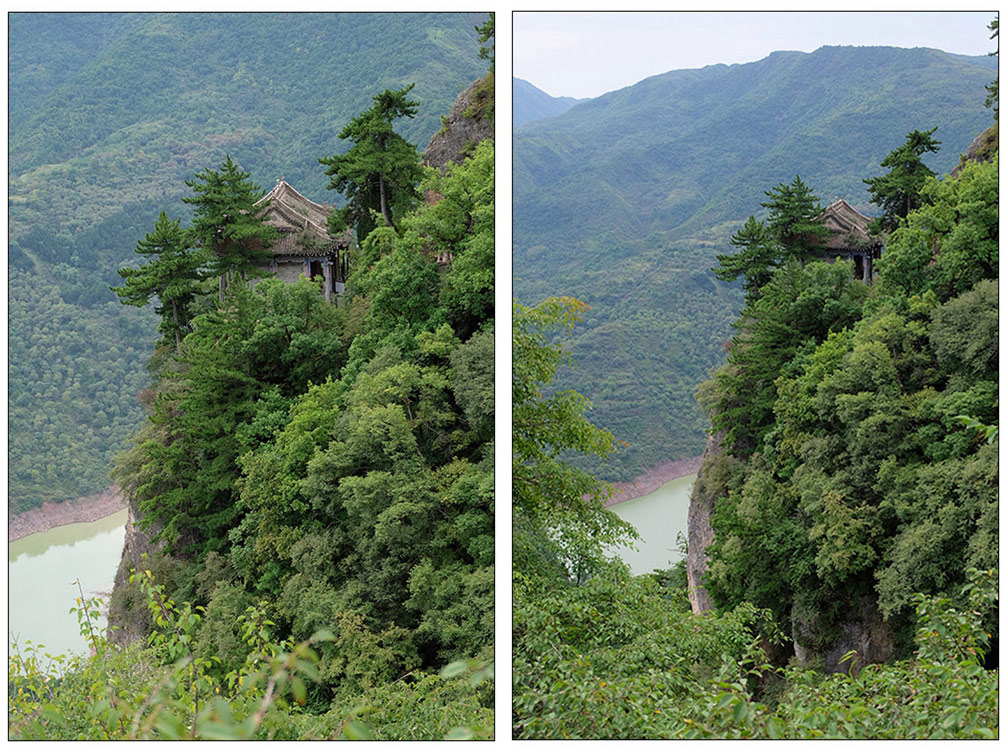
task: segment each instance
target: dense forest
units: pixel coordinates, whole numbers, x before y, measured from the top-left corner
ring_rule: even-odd
[[[588,399],[555,383],[588,307],[576,298],[549,298],[535,307],[516,306],[514,317],[514,516],[513,733],[516,738],[996,738],[998,733],[998,160],[996,123],[949,176],[936,177],[920,158],[938,145],[933,130],[914,130],[881,161],[883,175],[864,179],[881,213],[877,226],[892,228],[871,285],[855,279],[851,262],[822,262],[818,196],[798,177],[765,190],[767,218],[738,224],[714,271],[719,280],[744,279],[745,298],[724,363],[696,393],[711,422],[711,439],[691,501],[690,546],[696,544],[694,507],[705,506],[714,540],[673,568],[638,577],[604,553],[614,541],[635,536],[605,505],[607,484],[568,460],[576,452],[607,458],[617,449],[614,435],[587,420]],[[996,81],[990,85],[996,118]]]
[[[760,212],[764,189],[800,175],[826,205],[839,196],[867,215],[878,213],[862,179],[883,173],[879,163],[909,131],[939,125],[940,152],[926,155],[926,164],[939,175],[949,171],[991,117],[984,107],[985,87],[996,74],[996,57],[967,58],[927,49],[824,47],[812,53],[778,52],[754,63],[668,72],[570,107],[562,114],[524,123],[514,130],[514,287],[517,298],[529,306],[554,295],[573,295],[590,306],[569,344],[579,367],[560,369],[559,379],[592,400],[592,420],[625,443],[605,461],[585,458],[579,465],[609,480],[628,480],[660,461],[701,454],[708,420],[692,399],[696,386],[725,361],[725,344],[744,299],[738,285],[719,284],[709,269],[748,215]]]
[[[726,364],[701,391],[723,446],[706,457],[696,491],[715,499],[709,569],[702,581],[714,603],[702,616],[691,612],[684,562],[672,570],[636,577],[602,552],[626,530],[603,504],[603,484],[561,459],[572,451],[612,452],[613,436],[586,421],[587,400],[568,390],[537,398],[563,358],[550,326],[572,326],[583,314],[583,302],[557,298],[515,313],[514,733],[518,738],[791,737],[876,738],[995,737],[997,730],[997,671],[984,668],[997,628],[997,278],[997,156],[990,163],[968,163],[956,178],[925,184],[922,208],[910,213],[891,237],[874,286],[853,280],[850,263],[784,262],[746,304]]]
[[[110,463],[144,419],[144,408],[135,397],[151,380],[144,367],[158,324],[150,309],[122,308],[109,288],[121,282],[115,270],[129,263],[135,246],[163,211],[187,217],[184,181],[205,167],[220,164],[229,153],[264,186],[282,176],[312,200],[342,205],[342,195],[327,189],[328,179],[317,160],[347,150],[338,130],[355,114],[366,109],[376,88],[400,89],[413,82],[419,110],[399,126],[406,140],[424,147],[459,93],[483,72],[475,29],[486,14],[185,14],[15,13],[10,16],[9,62],[9,435],[9,510],[14,512],[49,502],[74,498],[107,488]]]
[[[148,366],[153,382],[143,397],[150,417],[117,461],[113,475],[129,499],[134,525],[110,604],[110,634],[100,633],[94,621],[103,603],[82,597],[75,608],[94,655],[57,662],[55,677],[38,648],[12,657],[9,684],[11,737],[65,739],[153,738],[378,739],[484,738],[493,736],[494,517],[494,147],[492,139],[465,145],[464,153],[441,170],[420,166],[420,155],[398,128],[419,112],[413,86],[382,91],[340,134],[350,147],[315,159],[347,200],[347,211],[332,212],[331,231],[351,223],[358,229],[346,294],[328,304],[317,281],[257,278],[252,261],[272,241],[273,230],[252,207],[263,192],[229,156],[186,181],[191,223],[162,212],[137,247],[139,262],[122,267],[116,293],[131,306],[155,303],[160,335]],[[493,18],[476,27],[482,57],[492,57]],[[493,119],[493,101],[463,116]],[[492,67],[476,88],[493,91]]]

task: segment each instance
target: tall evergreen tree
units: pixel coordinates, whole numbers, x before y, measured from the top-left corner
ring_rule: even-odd
[[[209,272],[220,277],[219,297],[223,304],[225,288],[236,274],[246,277],[257,274],[257,266],[267,264],[270,256],[265,252],[276,235],[276,230],[263,222],[254,205],[263,195],[262,190],[249,180],[250,174],[243,171],[228,155],[219,170],[207,169],[186,183],[196,194],[181,200],[194,206],[192,231],[198,243],[211,254]]]
[[[771,235],[782,247],[782,260],[794,258],[803,263],[813,256],[821,247],[821,243],[829,233],[827,228],[814,220],[824,210],[818,203],[818,199],[807,185],[797,175],[791,184],[780,183],[777,187],[765,192],[769,200],[760,204],[769,210],[767,227]]]
[[[480,43],[479,58],[490,60],[490,69],[492,72],[494,68],[495,46],[493,42],[486,46],[483,45],[495,37],[495,14],[490,12],[488,20],[483,24],[475,28],[479,36],[478,38]]]
[[[930,137],[937,130],[937,126],[926,132],[916,130],[908,133],[904,144],[891,152],[881,161],[881,166],[891,168],[887,174],[862,180],[867,186],[873,202],[885,212],[868,226],[870,230],[890,232],[898,226],[899,221],[921,205],[920,192],[928,178],[935,175],[922,161],[921,157],[925,152],[937,153],[941,142]]]
[[[814,219],[823,211],[817,198],[798,175],[791,184],[781,184],[765,192],[769,200],[760,205],[770,210],[765,223],[750,216],[743,228],[732,236],[730,244],[741,249],[736,254],[717,255],[719,266],[714,269],[715,277],[723,281],[732,281],[740,276],[744,277],[744,286],[749,300],[758,299],[760,288],[770,280],[775,269],[793,259],[803,264],[820,250],[822,241],[828,234],[828,229]]]
[[[731,236],[730,243],[740,249],[736,254],[716,255],[720,265],[713,270],[717,279],[724,281],[732,281],[742,275],[743,286],[749,296],[758,296],[758,290],[769,280],[778,264],[779,247],[772,239],[762,221],[757,221],[754,216],[750,216],[743,228]]]
[[[192,315],[191,306],[198,293],[202,276],[201,271],[207,259],[203,252],[192,249],[188,232],[182,228],[178,219],[170,219],[163,210],[151,231],[137,244],[136,253],[153,260],[139,268],[122,268],[117,271],[124,280],[123,286],[112,288],[122,303],[139,307],[146,305],[152,297],[157,297],[160,303],[155,311],[162,316],[161,331],[166,338],[174,338],[176,349],[180,349],[181,339],[189,332]]]
[[[387,90],[373,97],[373,106],[351,120],[339,133],[339,138],[351,140],[355,145],[345,154],[319,159],[320,163],[327,166],[326,174],[331,178],[328,188],[344,193],[348,205],[331,215],[330,224],[331,231],[340,232],[348,226],[354,226],[358,242],[362,242],[376,225],[370,212],[379,211],[386,225],[394,228],[393,210],[398,215],[412,206],[418,197],[417,186],[422,174],[416,147],[393,131],[392,122],[401,117],[413,118],[420,102],[406,98],[414,84],[397,91]]]
[[[985,87],[989,93],[984,102],[986,107],[992,108],[995,121],[998,120],[999,77],[995,77],[993,81]],[[999,35],[998,30],[998,16],[996,16],[987,27],[992,31],[990,39],[997,39]],[[995,52],[987,53],[991,56],[998,56],[998,50],[993,51]]]

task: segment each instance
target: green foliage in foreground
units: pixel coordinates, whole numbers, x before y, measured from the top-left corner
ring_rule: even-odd
[[[997,572],[968,566],[991,551],[988,481],[993,445],[986,442],[968,469],[949,482],[943,478],[950,468],[941,462],[911,468],[929,480],[928,501],[915,506],[909,483],[901,500],[906,527],[895,547],[902,565],[916,563],[917,570],[902,569],[891,592],[880,585],[881,602],[889,612],[913,607],[916,632],[912,656],[887,664],[862,666],[855,650],[843,657],[846,671],[828,675],[804,665],[780,665],[778,647],[789,641],[780,628],[781,603],[796,595],[787,587],[801,578],[781,577],[781,570],[861,564],[857,533],[871,530],[867,524],[838,523],[822,532],[802,528],[804,517],[731,497],[719,500],[739,526],[729,545],[714,546],[713,581],[747,584],[752,600],[736,599],[720,611],[694,616],[687,601],[684,563],[669,571],[634,577],[623,563],[605,559],[604,549],[620,531],[596,500],[605,488],[563,460],[562,450],[607,451],[612,437],[589,424],[583,414],[587,402],[574,391],[542,396],[565,352],[545,339],[548,326],[571,327],[582,307],[577,301],[560,299],[529,309],[515,307],[514,409],[513,736],[522,739],[789,738],[996,738],[999,674],[982,666],[997,605]],[[818,317],[824,310],[860,311],[862,295],[850,294],[850,267],[816,265],[806,271],[795,265],[780,269],[779,277],[841,292],[833,307],[814,294],[793,296],[797,311],[805,304],[811,344],[797,350],[815,351],[816,333],[828,343],[851,338],[827,336]],[[963,585],[957,570],[938,582],[936,567],[924,565],[941,545],[913,545],[915,540],[954,535],[957,518],[971,522],[969,498],[978,487],[985,512],[980,530],[971,538]],[[787,482],[768,479],[764,463],[754,463],[742,493],[786,500],[797,493]],[[844,508],[829,489],[807,493],[809,513],[842,513]],[[989,365],[989,347],[948,349],[976,365]],[[741,460],[725,455],[728,465],[714,474],[735,483],[746,474]],[[945,322],[969,310],[985,309],[991,291],[979,291]],[[933,503],[951,493],[951,512],[939,513],[939,524],[928,528]],[[855,600],[852,583],[833,596],[840,607]],[[756,333],[769,342],[782,330],[770,320]],[[974,332],[989,327],[989,311],[973,317]],[[758,443],[774,430],[772,422],[750,437]],[[820,556],[810,561],[810,540],[820,545]],[[773,301],[775,277],[761,301]],[[816,613],[825,622],[834,614],[824,608]],[[788,406],[801,409],[802,401],[793,396]],[[946,448],[955,454],[958,438]],[[971,452],[969,439],[958,448]],[[812,600],[815,590],[798,594]]]
[[[250,606],[236,619],[242,635],[243,660],[226,674],[213,671],[220,658],[201,658],[194,650],[196,635],[205,612],[186,603],[175,604],[145,570],[132,577],[142,588],[155,624],[146,646],[117,647],[93,626],[103,605],[100,600],[79,598],[74,609],[92,652],[91,658],[59,656],[45,664],[41,658],[44,647],[29,645],[9,658],[8,698],[9,730],[11,739],[80,740],[165,739],[233,740],[250,739],[355,739],[492,738],[493,718],[487,699],[492,693],[492,667],[456,662],[437,672],[414,671],[397,681],[366,692],[342,691],[325,713],[306,709],[313,686],[320,682],[320,647],[337,639],[333,633],[322,629],[305,641],[277,640],[270,631],[273,624],[258,607]]]
[[[567,332],[579,321],[586,306],[573,298],[552,298],[531,309],[514,302],[512,321],[513,340],[512,365],[512,468],[513,496],[512,509],[514,569],[525,573],[554,571],[558,576],[579,578],[600,563],[602,546],[635,536],[630,527],[602,505],[610,493],[609,485],[568,464],[566,459],[573,451],[606,457],[613,449],[613,435],[591,424],[584,413],[590,405],[584,397],[571,389],[544,396],[544,389],[550,385],[559,365],[570,358],[561,345],[548,343],[547,337],[554,327]]]
[[[723,614],[691,615],[683,587],[668,587],[669,577],[657,575],[631,576],[623,564],[612,562],[582,586],[544,587],[519,574],[514,583],[513,735],[517,738],[643,739],[672,738],[846,738],[855,739],[992,738],[998,735],[998,672],[985,670],[980,664],[989,639],[978,614],[989,610],[997,591],[997,572],[973,572],[974,578],[963,595],[967,608],[953,607],[948,599],[917,596],[917,647],[912,659],[830,675],[799,667],[776,668],[769,665],[762,645],[776,636],[769,613],[745,603]]]

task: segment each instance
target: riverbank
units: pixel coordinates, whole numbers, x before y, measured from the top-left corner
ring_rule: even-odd
[[[614,490],[613,494],[604,505],[608,507],[652,493],[666,483],[685,476],[697,473],[701,463],[702,456],[697,456],[676,460],[669,460],[658,464],[648,470],[643,474],[629,481],[612,483]]]
[[[16,540],[68,524],[93,522],[116,513],[126,508],[126,502],[116,486],[111,486],[104,491],[77,499],[58,503],[47,502],[40,507],[8,517],[8,543]]]

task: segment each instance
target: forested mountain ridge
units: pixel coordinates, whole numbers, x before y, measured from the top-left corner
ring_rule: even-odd
[[[145,310],[123,309],[108,288],[120,282],[115,270],[130,262],[134,248],[162,209],[185,217],[184,180],[230,153],[262,188],[282,176],[317,202],[341,203],[317,160],[347,148],[336,136],[348,118],[364,107],[376,90],[416,83],[413,93],[421,102],[417,115],[402,127],[409,141],[423,147],[458,94],[486,69],[478,54],[475,28],[485,14],[13,14],[10,19],[9,60],[10,477],[9,508],[15,510],[87,494],[108,485],[108,464],[143,416],[135,395],[146,385],[145,354],[154,338],[155,319]]]
[[[727,250],[729,235],[751,214],[760,214],[766,188],[800,174],[824,204],[840,195],[868,215],[873,214],[862,179],[879,174],[879,162],[910,130],[938,125],[942,149],[927,162],[939,174],[952,168],[975,136],[991,121],[982,103],[997,62],[992,58],[966,58],[928,49],[825,47],[813,53],[777,52],[756,63],[669,72],[580,104],[563,114],[517,127],[514,137],[514,222],[515,295],[530,304],[552,294],[574,295],[591,306],[571,349],[580,366],[560,378],[593,400],[593,419],[630,445],[596,469],[609,479],[628,479],[661,460],[699,454],[704,444],[705,421],[693,404],[693,389],[725,357],[722,347],[742,298],[736,288],[716,283],[710,271],[716,254]]]
[[[513,81],[512,127],[516,128],[528,122],[555,116],[561,114],[580,102],[586,100],[569,97],[554,97],[539,89],[530,83],[516,77]]]

